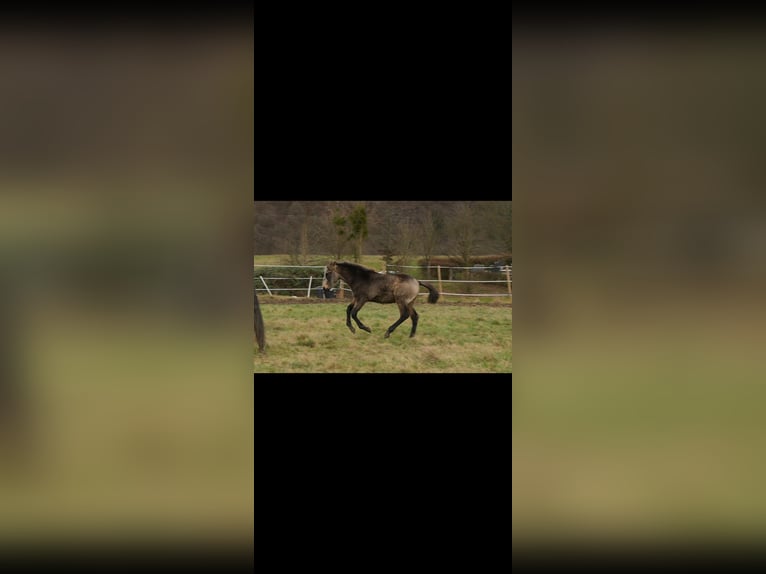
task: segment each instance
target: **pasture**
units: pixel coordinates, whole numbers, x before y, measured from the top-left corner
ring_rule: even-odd
[[[382,337],[387,329],[399,316],[396,305],[366,304],[359,314],[361,320],[373,330],[371,334],[359,330],[353,335],[346,326],[346,307],[351,300],[327,300],[263,296],[259,294],[266,332],[266,351],[259,354],[254,342],[254,373],[512,373],[512,306],[507,300],[501,303],[496,301],[470,302],[441,300],[435,304],[427,304],[424,297],[419,297],[416,308],[420,316],[417,333],[413,339],[409,337],[411,323],[409,319],[400,325],[387,340]]]

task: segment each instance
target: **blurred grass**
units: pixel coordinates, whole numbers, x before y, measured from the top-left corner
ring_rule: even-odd
[[[247,349],[246,338],[228,326],[200,328],[138,314],[91,312],[42,304],[29,316],[25,328],[30,342],[28,368],[33,404],[35,447],[25,466],[15,468],[4,463],[0,477],[0,535],[4,541],[51,534],[58,539],[148,535],[162,540],[201,534],[208,539],[248,539],[253,527],[254,482],[252,389],[241,354]],[[221,385],[223,381],[241,381],[241,385]]]
[[[766,532],[766,499],[761,490],[766,477],[766,461],[761,454],[766,427],[761,407],[766,399],[765,371],[758,346],[731,334],[719,323],[720,333],[705,328],[710,318],[698,306],[696,316],[663,308],[661,329],[652,317],[633,316],[633,321],[607,324],[591,320],[561,324],[554,335],[522,341],[525,362],[513,390],[512,443],[512,527],[514,543],[588,540],[604,544],[636,540],[673,541],[710,537],[760,539]],[[732,327],[738,322],[740,335],[749,328],[734,312],[728,317]],[[759,320],[753,316],[750,327],[755,327]]]
[[[2,85],[0,92],[0,339],[0,544],[22,539],[78,537],[91,543],[104,536],[119,540],[139,535],[159,542],[185,534],[253,540],[253,410],[249,342],[251,295],[245,274],[249,253],[253,136],[253,68],[252,29],[246,26],[206,27],[170,34],[161,28],[122,27],[85,35],[65,26],[41,35],[26,26],[10,26],[1,39]]]

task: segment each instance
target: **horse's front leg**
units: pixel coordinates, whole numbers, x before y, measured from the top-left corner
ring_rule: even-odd
[[[354,306],[355,301],[352,301],[347,307],[347,327],[351,330],[352,334],[356,332],[355,328],[352,326],[351,321],[351,313]]]
[[[355,303],[351,312],[351,316],[354,320],[359,328],[371,334],[371,329],[364,325],[358,317],[357,314],[360,309],[364,305],[365,301]]]

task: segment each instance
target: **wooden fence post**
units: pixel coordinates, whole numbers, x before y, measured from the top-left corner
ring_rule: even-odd
[[[506,275],[508,291],[509,296],[512,296],[512,290],[510,274],[510,266],[506,265],[505,272],[506,270]]]
[[[310,298],[311,287],[313,278],[313,275],[310,275],[309,279],[309,283],[307,293],[307,298]]]
[[[270,296],[272,295],[272,294],[265,281],[263,277],[261,276],[259,276],[265,287]]]
[[[440,293],[443,292],[442,284],[441,269],[440,265],[437,265],[437,272],[439,291]]]

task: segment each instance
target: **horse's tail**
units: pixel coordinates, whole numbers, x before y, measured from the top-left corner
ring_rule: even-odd
[[[257,292],[254,295],[254,327],[256,340],[260,351],[263,351],[265,344],[265,336],[263,320],[257,296]]]
[[[438,300],[440,295],[437,289],[428,283],[420,281],[418,281],[419,284],[428,289],[429,293],[428,298],[428,303],[436,303]]]

